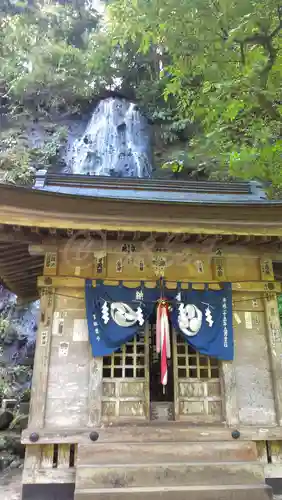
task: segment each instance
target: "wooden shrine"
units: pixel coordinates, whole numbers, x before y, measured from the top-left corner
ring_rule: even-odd
[[[282,202],[270,202],[255,185],[244,183],[231,184],[98,178],[62,175],[39,173],[34,189],[0,185],[0,280],[23,300],[41,298],[41,318],[37,338],[29,424],[22,436],[26,451],[23,479],[23,500],[93,500],[130,500],[142,498],[169,500],[254,499],[268,499],[272,492],[267,483],[278,489],[282,476],[282,340],[277,300],[281,285],[275,274],[281,260],[282,225]],[[159,359],[154,349],[155,321],[146,321],[139,334],[113,354],[101,358],[93,357],[90,346],[85,311],[85,279],[113,284],[123,281],[129,287],[145,281],[149,288],[161,277],[165,278],[167,288],[174,289],[177,282],[192,283],[194,289],[201,290],[207,284],[212,289],[219,289],[224,281],[232,284],[233,325],[235,352],[234,361],[222,361],[198,353],[173,330],[166,392],[159,385]]]

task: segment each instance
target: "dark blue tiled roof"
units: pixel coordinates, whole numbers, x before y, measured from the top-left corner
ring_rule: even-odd
[[[134,200],[158,202],[173,203],[232,203],[252,203],[265,202],[269,203],[264,192],[257,182],[233,182],[233,183],[209,181],[167,181],[152,179],[121,178],[86,176],[82,175],[63,174],[49,174],[45,171],[38,171],[35,185],[33,189],[56,194],[62,194],[80,197],[87,197],[103,199],[122,200]]]

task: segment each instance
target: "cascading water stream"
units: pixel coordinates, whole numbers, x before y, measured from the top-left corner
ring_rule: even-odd
[[[129,102],[124,99],[114,98],[110,98],[100,102],[93,114],[82,137],[74,141],[72,153],[72,173],[77,174],[123,177],[134,177],[145,178],[151,177],[152,171],[152,167],[150,155],[150,141],[149,126],[145,118],[137,108],[135,104]]]

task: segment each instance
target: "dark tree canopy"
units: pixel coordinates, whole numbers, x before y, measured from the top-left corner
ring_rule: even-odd
[[[177,170],[185,169],[191,174],[202,172],[207,176],[226,178],[256,178],[272,185],[272,195],[280,191],[282,183],[281,159],[282,147],[281,132],[282,6],[278,0],[237,0],[233,2],[226,0],[115,0],[106,3],[106,14],[102,15],[93,8],[91,1],[3,0],[0,9],[0,84],[5,125],[2,132],[0,165],[6,179],[24,182],[29,178],[32,168],[56,162],[57,152],[66,132],[56,127],[41,151],[31,148],[23,136],[27,121],[35,119],[55,124],[55,116],[65,113],[79,113],[106,92],[116,92],[136,100],[158,129],[161,142],[157,147],[160,151],[169,145],[169,155],[163,157],[167,167]],[[160,162],[163,153],[158,151]]]

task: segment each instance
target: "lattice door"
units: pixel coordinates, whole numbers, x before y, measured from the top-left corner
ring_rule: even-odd
[[[174,377],[175,385],[174,389],[175,397],[175,413],[176,419],[199,423],[222,422],[222,402],[220,372],[220,365],[217,359],[202,355],[197,352],[185,342],[182,336],[175,334],[174,351]]]
[[[148,418],[149,408],[149,347],[148,340],[149,336],[148,325],[130,342],[124,345],[112,355],[103,358],[103,386],[102,409],[102,421],[126,420],[130,419],[141,420]]]

